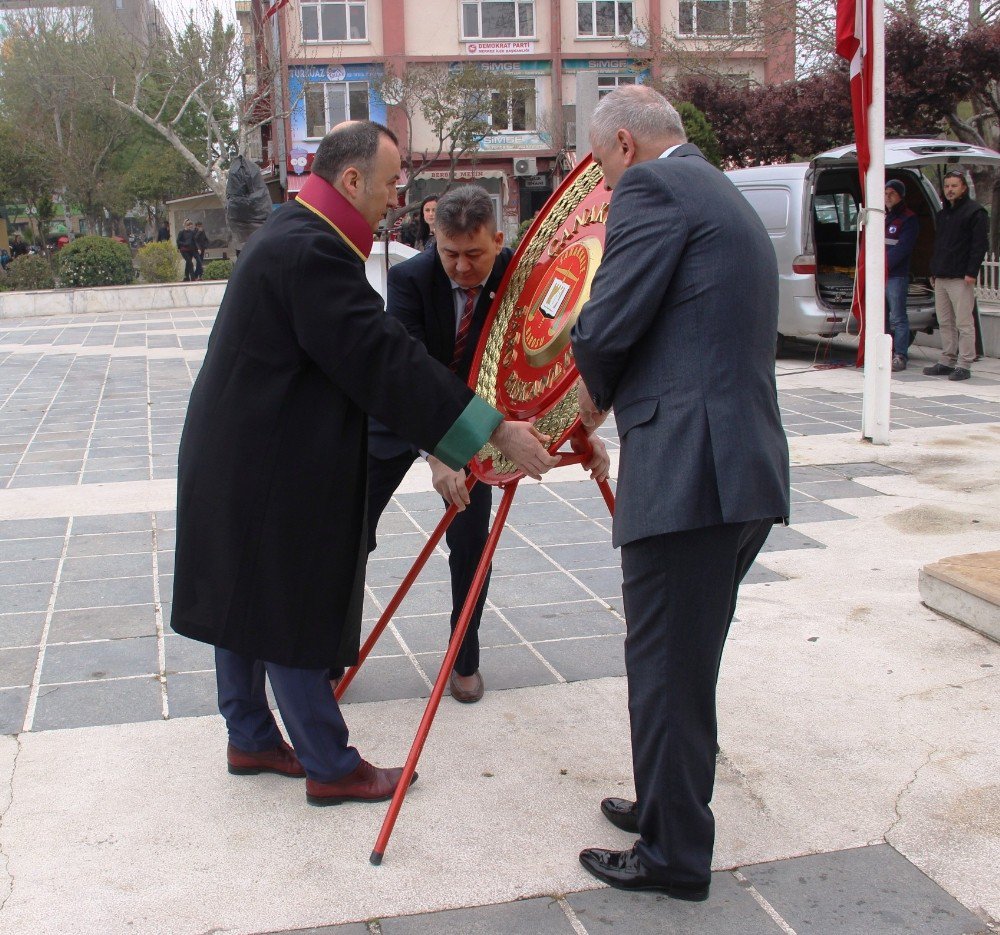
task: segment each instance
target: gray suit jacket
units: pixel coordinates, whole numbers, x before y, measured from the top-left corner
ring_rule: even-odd
[[[697,147],[686,143],[664,158],[627,168],[614,191],[608,218],[604,257],[572,335],[577,366],[599,409],[613,408],[622,445],[613,539],[615,547],[650,536],[720,524],[789,515],[788,451],[777,404],[774,371],[778,278],[775,255],[767,233],[755,212],[725,176],[706,161]]]

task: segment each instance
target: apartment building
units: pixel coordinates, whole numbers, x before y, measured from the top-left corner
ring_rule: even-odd
[[[398,74],[409,65],[459,67],[466,63],[513,78],[516,91],[504,100],[494,100],[491,110],[492,132],[462,160],[458,177],[482,184],[493,197],[501,225],[510,233],[541,206],[572,162],[577,94],[601,96],[620,84],[647,81],[650,71],[628,55],[629,44],[668,30],[686,54],[722,54],[727,69],[763,82],[779,81],[793,76],[793,42],[772,42],[762,49],[732,41],[747,30],[747,0],[289,0],[275,16],[287,71],[284,93],[288,115],[284,131],[289,197],[301,188],[320,140],[330,127],[347,118],[368,118],[389,124],[416,153],[435,149],[427,128],[417,121],[410,140],[394,106],[377,95],[375,86],[388,62]],[[444,188],[449,168],[443,161],[417,176],[408,195],[411,201]],[[597,76],[580,81],[578,75]]]

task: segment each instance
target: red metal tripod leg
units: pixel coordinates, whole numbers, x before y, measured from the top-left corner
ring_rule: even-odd
[[[613,518],[615,510],[615,496],[611,489],[609,481],[605,479],[597,482],[610,514]]]
[[[380,864],[424,745],[481,592],[507,518],[517,486],[516,481],[505,489],[473,580],[436,681],[406,761],[403,771],[370,858],[372,865]]]
[[[450,505],[415,560],[413,565],[397,589],[359,653],[358,662],[346,671],[334,694],[335,698],[339,701],[382,634],[411,587],[458,512],[456,507]],[[468,491],[478,482],[474,475],[470,475],[465,483]]]

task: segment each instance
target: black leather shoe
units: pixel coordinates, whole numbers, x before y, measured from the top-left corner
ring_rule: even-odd
[[[701,884],[677,883],[653,873],[643,866],[634,849],[619,851],[591,848],[582,851],[579,856],[582,866],[596,878],[613,887],[624,890],[651,890],[665,893],[668,897],[689,901],[705,901],[709,896],[710,882]]]
[[[626,832],[636,834],[638,833],[637,815],[637,804],[629,800],[611,797],[603,799],[600,806],[603,814],[612,824]]]
[[[966,368],[956,367],[948,377],[949,381],[959,381],[966,380],[971,378],[971,371]]]
[[[930,376],[946,376],[951,374],[955,368],[938,363],[923,369],[922,374]]]

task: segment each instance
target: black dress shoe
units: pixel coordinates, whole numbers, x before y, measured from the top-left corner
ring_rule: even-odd
[[[629,800],[611,797],[603,799],[600,806],[603,814],[612,824],[626,832],[636,834],[638,833],[637,815],[637,804]]]
[[[661,892],[672,898],[690,901],[705,901],[709,896],[710,882],[696,884],[675,882],[655,874],[644,867],[634,849],[626,851],[619,851],[591,848],[582,851],[579,856],[582,866],[599,880],[617,889],[645,891],[649,890]]]

